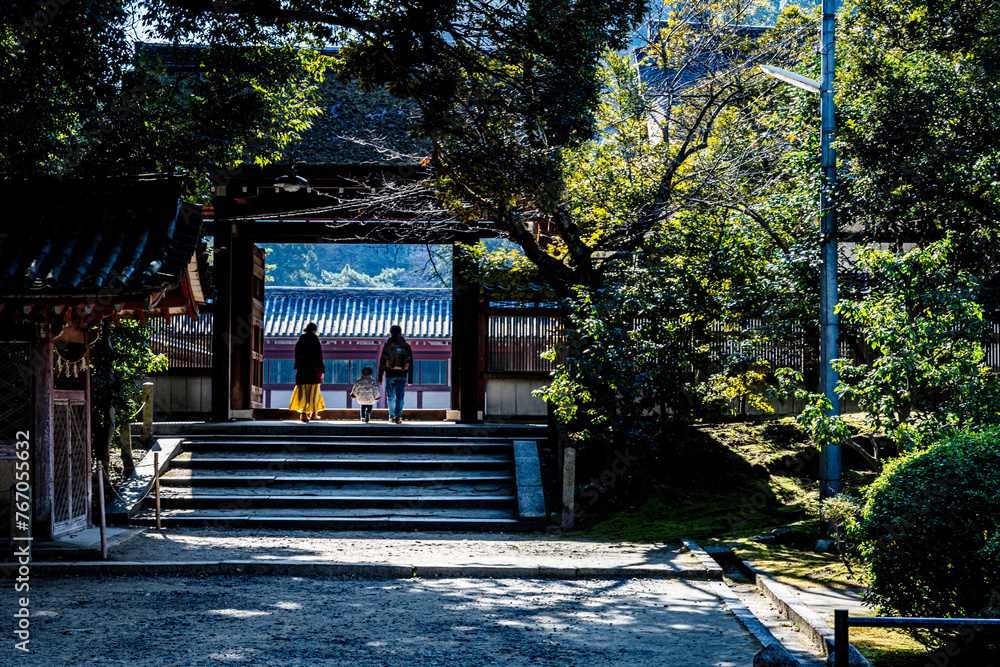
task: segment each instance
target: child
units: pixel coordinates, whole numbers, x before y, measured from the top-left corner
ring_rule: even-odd
[[[351,398],[357,400],[360,406],[361,421],[368,423],[374,404],[380,400],[379,386],[372,376],[374,370],[370,367],[364,367],[362,370],[362,376],[354,385],[351,391]]]

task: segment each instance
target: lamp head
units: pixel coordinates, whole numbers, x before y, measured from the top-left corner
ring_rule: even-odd
[[[281,176],[274,182],[273,186],[276,193],[282,190],[289,192],[296,192],[305,189],[308,193],[311,189],[309,182],[303,177],[297,174],[296,165],[292,165],[289,174]]]
[[[819,82],[791,71],[767,65],[761,65],[761,70],[766,74],[782,81],[816,94],[821,93],[821,86]]]

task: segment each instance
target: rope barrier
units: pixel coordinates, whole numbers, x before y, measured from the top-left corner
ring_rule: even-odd
[[[140,406],[138,410],[129,418],[129,422],[130,423],[126,424],[130,426],[132,422],[135,418],[137,416],[142,412],[146,404],[144,401]]]

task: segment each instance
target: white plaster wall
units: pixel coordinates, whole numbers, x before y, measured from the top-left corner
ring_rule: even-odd
[[[424,391],[422,394],[422,409],[450,409],[451,405],[451,393],[439,391]]]
[[[542,399],[531,395],[534,390],[547,383],[543,380],[488,379],[486,385],[486,414],[492,416],[545,416],[547,412],[545,403]]]
[[[293,390],[266,390],[270,395],[270,407],[276,409],[287,409],[290,403]],[[342,406],[336,405],[337,409]],[[265,405],[269,405],[268,404],[265,400]]]

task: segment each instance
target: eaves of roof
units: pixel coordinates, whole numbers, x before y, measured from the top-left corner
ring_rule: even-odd
[[[155,174],[108,180],[70,181],[48,178],[0,182],[0,192],[6,204],[0,212],[0,300],[104,298],[115,302],[180,284],[202,237],[201,208],[181,201],[186,183],[184,176]]]

